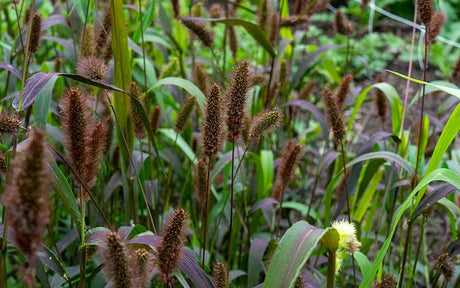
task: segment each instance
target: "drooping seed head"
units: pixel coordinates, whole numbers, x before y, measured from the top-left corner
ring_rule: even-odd
[[[157,261],[160,280],[165,283],[170,282],[170,277],[172,273],[178,269],[179,260],[183,251],[183,247],[185,243],[185,233],[188,226],[188,217],[185,209],[179,208],[174,211],[174,215],[166,220],[163,229],[163,237],[160,244],[157,249]]]
[[[214,155],[221,150],[224,140],[223,119],[221,95],[219,86],[215,83],[210,89],[208,93],[207,102],[205,111],[203,119],[203,123],[201,127],[202,136],[202,140],[203,156],[210,156]]]
[[[446,20],[446,19],[445,15],[441,12],[438,11],[434,13],[429,25],[428,26],[429,30],[428,31],[428,37],[430,41],[432,44],[436,42],[436,38],[440,33],[443,26]]]
[[[90,56],[80,59],[77,65],[77,69],[76,69],[78,74],[90,79],[94,81],[99,81],[97,82],[103,81],[106,79],[108,72],[108,68],[104,61],[94,56]]]
[[[35,13],[32,18],[32,22],[31,27],[29,44],[28,49],[29,53],[35,53],[39,50],[41,43],[41,36],[42,22],[42,18],[41,14],[37,13]]]
[[[192,113],[195,106],[196,101],[194,97],[189,97],[179,111],[177,116],[175,125],[174,129],[176,132],[180,132],[184,130],[188,123],[190,118],[191,113]]]
[[[283,151],[280,163],[277,169],[276,181],[273,189],[272,196],[274,198],[280,202],[283,197],[284,190],[288,186],[292,179],[294,174],[295,167],[301,151],[301,146],[291,140],[286,143]]]
[[[133,275],[130,272],[127,251],[125,245],[118,234],[115,232],[109,232],[107,237],[105,246],[102,252],[102,258],[104,265],[104,273],[110,287],[121,288],[128,288],[133,287],[131,280]]]
[[[345,100],[348,93],[350,84],[353,80],[353,75],[351,74],[346,74],[348,75],[344,76],[338,90],[336,95],[337,101],[337,103],[339,111],[342,111]]]
[[[211,30],[206,29],[204,24],[201,22],[181,18],[180,20],[182,24],[183,24],[199,38],[205,46],[212,47],[212,45],[214,41],[214,36]]]
[[[323,90],[323,101],[325,105],[326,114],[329,124],[333,131],[333,138],[336,143],[340,143],[344,137],[346,133],[342,117],[342,115],[339,111],[337,102],[331,91],[327,86]]]
[[[240,135],[242,127],[243,122],[243,118],[246,106],[246,101],[247,95],[249,88],[251,82],[249,72],[249,65],[247,61],[243,61],[235,67],[232,73],[232,78],[230,86],[227,91],[226,97],[227,99],[227,115],[226,122],[228,129],[228,140],[231,141],[236,140]]]
[[[277,126],[279,126],[282,120],[282,113],[278,110],[274,110],[272,111],[267,111],[259,113],[252,121],[250,128],[249,136],[252,140],[257,141],[259,140],[263,133],[266,133],[274,130]]]
[[[95,50],[94,40],[95,38],[95,30],[93,25],[92,25],[87,24],[84,28],[81,35],[80,54],[82,58],[88,57],[90,56],[94,56],[96,51]]]
[[[134,128],[135,135],[137,139],[141,139],[144,138],[145,134],[145,130],[143,121],[141,117],[141,107],[138,107],[139,101],[142,94],[142,91],[139,85],[135,82],[131,82],[129,88],[129,94],[134,98],[130,98],[131,102],[130,108],[131,110],[131,115],[133,120]]]
[[[345,15],[339,10],[337,10],[334,15],[334,28],[336,32],[338,34],[347,36],[353,33],[354,29],[350,22],[346,19]]]
[[[157,105],[152,108],[150,122],[153,134],[156,134],[159,128],[161,121],[161,107]]]
[[[21,126],[21,122],[17,119],[15,117],[9,116],[4,110],[0,115],[0,134],[12,134],[17,132]]]
[[[212,276],[214,280],[214,282],[217,288],[223,288],[227,287],[227,271],[223,263],[216,263],[213,267],[212,272]]]
[[[16,243],[16,247],[32,262],[35,255],[42,245],[42,240],[45,233],[48,222],[48,217],[50,213],[50,206],[49,199],[51,178],[47,158],[47,146],[46,135],[41,130],[32,130],[23,151],[15,160],[14,171],[6,188],[6,195],[3,201],[4,207],[8,207],[9,224],[14,230],[14,239]]]
[[[376,92],[375,97],[374,104],[377,110],[379,116],[382,122],[385,123],[387,119],[387,114],[388,106],[386,97],[384,93],[379,89],[377,89]],[[376,81],[377,83],[385,82],[385,77],[383,73],[382,73],[377,76]]]
[[[417,0],[417,5],[419,18],[425,26],[429,26],[429,24],[432,18],[434,9],[433,4],[433,0]]]
[[[201,158],[196,165],[194,171],[194,195],[198,202],[204,205],[205,201],[204,200],[206,196],[207,190],[207,165],[204,159],[202,158]]]
[[[437,257],[433,266],[433,270],[436,271],[443,276],[446,280],[448,283],[453,276],[455,271],[455,267],[449,255],[450,254],[443,252],[445,253],[442,253]]]

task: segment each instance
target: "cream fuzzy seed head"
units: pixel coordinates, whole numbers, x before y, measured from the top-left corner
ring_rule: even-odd
[[[334,221],[331,226],[336,229],[339,234],[340,238],[339,243],[339,249],[345,249],[348,253],[352,253],[359,250],[361,244],[357,238],[356,233],[356,228],[354,223],[343,220],[338,221]]]

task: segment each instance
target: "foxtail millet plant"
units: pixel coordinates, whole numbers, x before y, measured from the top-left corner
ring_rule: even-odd
[[[214,35],[212,31],[213,30],[210,30],[206,29],[204,23],[196,21],[190,20],[188,20],[184,18],[180,18],[181,23],[189,29],[195,35],[201,40],[204,45],[208,47],[212,47],[214,40]]]
[[[387,117],[388,103],[385,95],[383,91],[379,89],[376,89],[374,101],[374,105],[378,115],[381,120],[383,126],[386,121]],[[376,82],[379,83],[385,82],[385,76],[383,73],[379,73],[376,78]]]
[[[193,112],[193,108],[195,107],[196,101],[194,97],[189,97],[181,108],[178,113],[177,116],[175,124],[174,129],[177,133],[181,132],[185,129],[189,122],[191,113]]]
[[[152,109],[151,113],[149,114],[151,115],[150,119],[150,123],[152,130],[153,134],[156,134],[158,130],[161,123],[161,107],[157,105],[155,105]]]
[[[436,38],[440,33],[443,26],[446,20],[446,16],[442,12],[438,11],[434,12],[434,13],[428,26],[428,32],[427,30],[429,40],[432,45],[436,42]]]
[[[100,59],[95,56],[89,56],[80,59],[76,69],[78,74],[90,79],[94,81],[103,81],[107,79],[108,73],[108,68],[102,59]]]
[[[339,111],[343,111],[344,107],[345,100],[349,90],[350,85],[354,78],[352,74],[346,74],[342,79],[342,81],[339,86],[338,90],[336,94],[337,102],[337,104]]]
[[[152,252],[145,248],[141,247],[136,249],[128,249],[130,268],[132,272],[132,279],[133,287],[145,288],[149,286],[152,277],[154,266],[154,261]]]
[[[217,288],[226,288],[228,283],[227,271],[224,264],[222,263],[216,263],[213,267],[212,272],[212,276],[215,284]]]
[[[40,13],[35,13],[32,18],[31,28],[30,33],[30,38],[28,47],[29,55],[29,57],[32,53],[36,53],[39,49],[41,44],[42,17]]]
[[[104,48],[106,47],[112,28],[112,23],[111,18],[110,9],[107,9],[104,13],[102,22],[102,26],[97,29],[97,35],[95,39],[96,39],[95,51],[97,55],[99,58],[103,58]]]
[[[133,120],[135,137],[138,139],[143,139],[145,135],[145,130],[141,116],[141,111],[139,111],[139,107],[136,105],[134,98],[139,101],[142,94],[142,92],[140,86],[135,82],[131,82],[130,86],[129,87],[129,93],[131,96],[130,100],[131,102],[130,109],[131,116]]]
[[[21,122],[13,116],[9,116],[7,112],[3,110],[0,114],[0,134],[10,134],[17,133],[21,126]]]
[[[256,142],[260,140],[260,137],[264,134],[272,131],[281,124],[283,116],[279,110],[273,110],[271,111],[266,111],[262,112],[255,116],[255,117],[251,122],[249,129],[249,139],[250,139]]]
[[[128,253],[125,245],[119,235],[115,232],[109,232],[107,236],[105,244],[100,252],[103,260],[104,265],[104,269],[103,269],[105,276],[108,281],[108,285],[115,288],[128,288],[133,287],[132,278],[132,274],[130,270]]]
[[[96,51],[94,43],[95,34],[95,30],[93,25],[87,24],[83,29],[80,41],[80,56],[83,58],[91,56],[94,56],[96,53]]]

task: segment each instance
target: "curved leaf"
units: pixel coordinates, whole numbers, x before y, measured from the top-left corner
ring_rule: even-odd
[[[197,287],[208,288],[215,288],[214,282],[210,278],[198,264],[193,255],[193,252],[188,248],[186,248],[179,261],[179,267],[195,285]]]
[[[281,105],[284,106],[296,106],[309,111],[316,119],[317,120],[321,127],[324,140],[328,141],[329,139],[329,130],[326,119],[324,117],[323,113],[314,105],[305,100],[293,100]]]
[[[353,166],[356,163],[372,159],[381,158],[398,165],[405,169],[406,171],[410,173],[410,175],[414,175],[414,171],[410,164],[400,156],[394,153],[385,151],[380,151],[378,152],[373,152],[361,155],[352,160],[347,163],[347,167]]]
[[[264,254],[270,240],[262,238],[255,238],[252,242],[250,247],[248,261],[248,287],[253,287],[258,284],[259,276],[259,272],[263,271],[262,260]]]
[[[176,142],[175,144],[179,147],[190,160],[195,164],[197,163],[197,158],[194,152],[181,136],[177,134],[177,132],[172,129],[168,128],[162,128],[158,130],[158,131],[167,137],[172,141]],[[176,140],[177,137],[177,141]]]
[[[22,76],[20,72],[13,66],[10,64],[6,62],[0,62],[0,69],[2,69],[6,70],[10,72],[15,76],[20,79],[22,78]]]
[[[445,197],[456,190],[456,187],[453,186],[449,184],[445,184],[431,192],[431,193],[421,200],[417,207],[416,207],[414,212],[409,220],[409,222],[411,222],[415,221],[417,217],[421,214],[427,209],[431,207],[435,204],[441,199]]]

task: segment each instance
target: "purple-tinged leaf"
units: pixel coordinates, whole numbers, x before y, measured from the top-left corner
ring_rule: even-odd
[[[7,240],[12,246],[17,247],[17,244],[15,240],[15,231],[10,227],[8,227],[7,236]],[[3,238],[3,231],[4,226],[2,223],[0,226],[0,238]]]
[[[73,46],[73,40],[71,39],[65,39],[57,37],[47,36],[43,36],[42,39],[56,43],[62,46],[65,50],[64,56],[68,59],[72,61],[73,61],[76,59]]]
[[[35,257],[35,260],[41,261],[41,262],[53,271],[58,275],[63,278],[65,277],[64,274],[65,276],[64,268],[61,263],[53,252],[46,247],[45,247],[37,253]]]
[[[301,99],[297,100],[293,100],[283,104],[282,106],[296,106],[308,111],[313,115],[320,125],[322,130],[323,137],[325,141],[329,141],[329,130],[326,119],[324,117],[323,113],[314,105],[305,100],[299,100]]]
[[[327,170],[328,168],[335,160],[340,154],[338,152],[334,151],[329,151],[324,157],[321,168],[321,171]]]
[[[158,247],[158,245],[160,245],[162,238],[161,236],[153,235],[141,235],[132,239],[127,242],[129,244],[143,244],[148,245],[152,247]]]
[[[122,240],[123,241],[127,241],[129,236],[131,232],[134,227],[132,226],[121,226],[118,230],[118,234]]]
[[[92,229],[91,229],[86,233],[85,238],[85,243],[90,245],[94,245],[101,246],[105,244],[107,239],[108,234],[112,231],[104,227],[97,227]]]
[[[215,288],[216,286],[210,278],[198,264],[192,252],[189,248],[185,248],[184,252],[181,257],[179,261],[179,267],[195,285],[196,287],[205,288]]]
[[[62,16],[62,15],[56,14],[43,19],[42,22],[42,27],[41,31],[44,32],[47,30],[51,27],[57,25],[67,25],[66,19]]]
[[[222,170],[225,166],[231,162],[232,158],[232,153],[231,151],[222,155],[214,166],[211,172],[210,171],[210,176],[211,182]],[[235,150],[235,155],[241,155],[245,152],[241,149],[237,149],[239,150]]]
[[[278,205],[279,203],[277,200],[271,197],[267,197],[255,203],[251,208],[249,212],[249,214],[251,214],[255,212],[256,210],[261,209],[266,209],[270,208],[272,209]]]
[[[6,70],[10,72],[18,78],[21,79],[22,77],[21,73],[13,66],[10,64],[6,62],[0,62],[0,69],[2,69]]]
[[[242,276],[246,275],[246,272],[245,272],[241,270],[232,270],[231,272],[230,270],[229,277],[228,276],[230,283],[235,279]]]
[[[367,153],[371,151],[374,144],[383,139],[389,137],[393,135],[393,134],[387,132],[381,131],[379,132],[377,132],[370,136],[369,139],[365,144],[360,147],[357,153],[357,155],[361,155],[365,153]]]
[[[433,190],[430,194],[424,194],[426,195],[419,203],[414,212],[409,220],[409,223],[411,223],[417,219],[420,214],[421,214],[427,209],[431,207],[435,204],[441,199],[447,196],[458,188],[450,184],[443,184],[442,186],[438,188]]]
[[[79,237],[78,230],[75,228],[74,228],[60,239],[56,244],[56,247],[60,253],[63,251],[72,243]],[[56,250],[53,246],[53,253],[56,253]]]
[[[263,271],[262,260],[264,254],[270,239],[259,238],[255,238],[252,242],[250,247],[248,261],[248,287],[253,287],[257,285],[259,280],[259,272]]]

